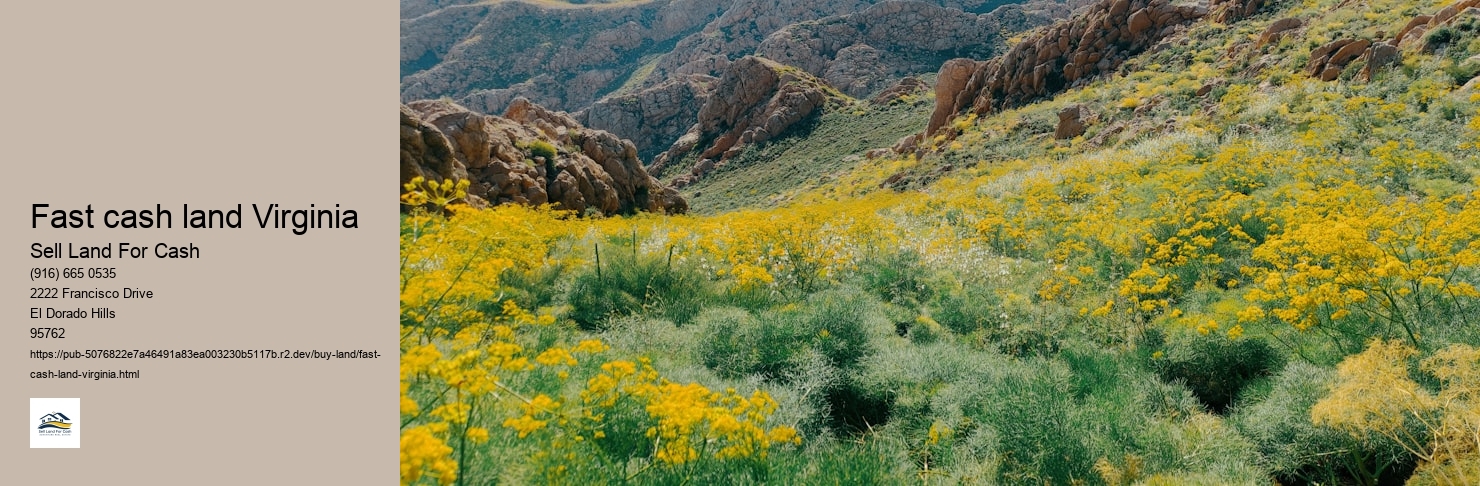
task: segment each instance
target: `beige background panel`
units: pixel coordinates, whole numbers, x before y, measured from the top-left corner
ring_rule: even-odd
[[[93,1],[0,3],[0,50],[5,73],[0,138],[7,175],[0,211],[0,378],[5,390],[0,402],[1,440],[9,481],[62,483],[149,482],[157,484],[393,484],[397,477],[397,216],[396,195],[397,5],[391,1],[288,2]],[[119,269],[117,281],[70,281],[47,286],[151,288],[157,297],[149,301],[58,302],[62,307],[110,307],[118,314],[115,320],[36,321],[28,318],[30,267],[107,266]],[[29,359],[30,349],[196,349],[379,349],[384,357],[373,361],[90,360],[58,362]],[[174,213],[174,229],[30,230],[32,202],[67,208],[106,210],[164,207]],[[29,449],[29,397],[81,397],[85,425],[81,449]],[[201,260],[36,260],[29,257],[31,243],[115,244],[193,243],[202,249]],[[313,229],[299,237],[284,229],[259,229],[251,219],[252,203],[301,208],[338,204],[358,211],[359,229]],[[243,229],[184,229],[180,206],[226,209],[243,204]],[[28,372],[48,369],[138,369],[138,380],[34,380]],[[62,341],[29,340],[29,327],[64,324],[68,337]]]

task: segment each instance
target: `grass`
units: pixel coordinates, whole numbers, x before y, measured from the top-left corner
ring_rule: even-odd
[[[712,214],[748,207],[772,207],[786,202],[784,195],[799,190],[827,185],[836,175],[870,163],[864,156],[869,149],[892,146],[900,137],[922,130],[932,108],[928,99],[920,99],[913,102],[881,107],[862,102],[826,113],[787,136],[748,148],[721,168],[710,173],[698,182],[683,189],[682,193],[689,200],[691,211],[701,214]],[[694,161],[683,160],[673,166],[687,169]]]

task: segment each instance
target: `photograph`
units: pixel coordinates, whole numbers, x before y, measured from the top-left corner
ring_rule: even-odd
[[[399,0],[399,180],[369,184],[377,202],[355,204],[361,224],[399,209],[399,483],[411,485],[1283,485],[1480,485],[1480,0]],[[304,227],[306,235],[388,236],[349,228],[335,200],[303,200],[278,207],[327,215]],[[27,419],[65,434],[69,418],[48,407]],[[389,411],[388,377],[368,409]],[[107,429],[89,417],[89,440]]]

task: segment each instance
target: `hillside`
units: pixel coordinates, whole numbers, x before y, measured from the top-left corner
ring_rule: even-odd
[[[1007,36],[987,54],[943,60],[921,81],[856,96],[827,76],[768,57],[734,57],[735,69],[682,80],[705,92],[695,114],[647,170],[682,194],[692,213],[580,217],[556,207],[509,203],[472,211],[446,196],[447,207],[407,211],[402,229],[402,483],[783,484],[1341,484],[1476,484],[1480,473],[1480,170],[1480,0],[1234,1],[1101,0],[1050,23]],[[836,19],[787,26],[768,39],[809,39]]]
[[[1066,15],[1080,0],[1033,0],[1018,4],[994,0],[834,0],[820,1],[770,0],[665,0],[573,3],[556,1],[467,1],[435,2],[403,1],[401,64],[403,102],[447,98],[478,113],[499,114],[520,96],[551,109],[570,112],[582,123],[634,141],[644,161],[667,149],[696,120],[695,114],[707,99],[709,79],[722,77],[734,62],[751,55],[770,57],[824,79],[852,97],[867,97],[909,75],[931,73],[943,60],[960,56],[991,56],[1008,36]]]

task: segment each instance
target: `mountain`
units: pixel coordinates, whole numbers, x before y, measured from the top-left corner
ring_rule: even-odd
[[[402,102],[446,97],[478,113],[499,114],[519,96],[553,109],[570,112],[582,123],[632,140],[645,160],[664,151],[693,124],[709,93],[708,85],[726,73],[733,62],[750,55],[764,56],[799,68],[830,83],[851,97],[866,97],[908,75],[931,72],[945,59],[963,56],[989,57],[1012,34],[1068,14],[1072,5],[1053,0],[1034,0],[1021,4],[981,0],[886,1],[862,0],[663,0],[596,3],[530,2],[513,0],[492,2],[402,2]]]

